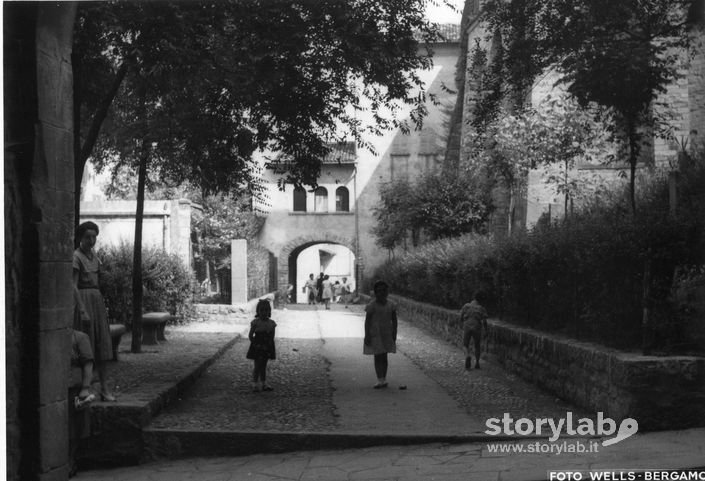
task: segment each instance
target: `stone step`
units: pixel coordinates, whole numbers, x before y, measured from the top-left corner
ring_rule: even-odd
[[[147,427],[143,432],[144,445],[142,462],[193,457],[240,456],[256,454],[304,451],[346,449],[379,446],[392,446],[429,444],[433,443],[458,444],[495,442],[507,439],[516,439],[509,437],[503,438],[483,434],[461,435],[394,433],[329,432],[238,431],[202,431],[154,428]]]

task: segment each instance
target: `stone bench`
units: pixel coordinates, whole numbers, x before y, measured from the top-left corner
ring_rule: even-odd
[[[112,347],[112,360],[117,362],[118,358],[118,351],[121,340],[122,335],[126,333],[126,327],[122,324],[109,324]]]
[[[165,334],[165,328],[167,321],[174,319],[174,316],[167,312],[152,312],[143,314],[142,319],[142,344],[147,345],[155,345],[166,341]]]

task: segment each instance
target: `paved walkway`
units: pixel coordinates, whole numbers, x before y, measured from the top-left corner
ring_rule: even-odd
[[[247,343],[239,343],[195,385],[190,396],[155,420],[156,428],[195,430],[251,429],[298,432],[309,431],[366,435],[374,434],[411,435],[483,435],[487,417],[509,412],[515,417],[563,417],[571,408],[487,362],[481,371],[466,372],[462,366],[462,353],[456,348],[402,323],[399,342],[400,353],[390,356],[389,389],[372,390],[375,380],[371,357],[361,355],[363,322],[360,306],[345,310],[336,305],[332,311],[295,309],[274,312],[278,325],[278,359],[270,365],[274,393],[249,393],[249,362],[243,359]],[[561,440],[551,445],[544,440],[526,440],[507,443],[472,442],[461,444],[429,444],[418,446],[389,446],[329,451],[298,451],[293,453],[192,459],[150,463],[136,467],[79,473],[77,479],[97,481],[148,480],[316,480],[394,479],[405,480],[546,480],[547,469],[632,468],[677,468],[705,466],[705,429],[636,435],[611,447],[600,447],[598,440],[574,439],[564,441],[572,446],[597,447],[597,453],[556,453],[557,449],[571,449]],[[268,421],[247,425],[259,417]],[[503,448],[514,452],[496,452]]]
[[[447,393],[408,358],[401,354],[389,356],[388,388],[379,390],[370,389],[376,381],[374,373],[372,356],[362,356],[364,320],[360,314],[348,312],[336,313],[318,311],[318,324],[321,330],[321,336],[325,341],[323,353],[330,363],[330,375],[334,389],[333,400],[339,419],[340,430],[351,432],[394,434],[414,433],[419,434],[462,435],[482,432],[480,420],[473,418],[452,399]]]
[[[476,443],[455,445],[433,444],[417,446],[387,446],[349,450],[323,451],[303,451],[281,454],[256,455],[237,457],[198,458],[150,463],[141,466],[100,471],[80,472],[75,479],[82,481],[186,481],[249,481],[282,480],[317,481],[389,480],[410,481],[547,481],[549,470],[568,470],[572,471],[630,469],[671,469],[693,467],[700,468],[705,478],[705,429],[637,435],[623,442],[590,454],[561,454],[493,453],[489,448],[498,444]],[[504,444],[525,449],[534,442]],[[619,480],[630,479],[618,476],[606,479]]]

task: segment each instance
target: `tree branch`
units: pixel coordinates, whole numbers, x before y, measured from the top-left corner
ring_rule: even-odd
[[[84,143],[80,153],[79,162],[81,170],[92,151],[99,134],[101,126],[107,115],[109,109],[129,68],[128,60],[125,60],[119,68],[114,79],[110,89],[98,107],[92,121]]]

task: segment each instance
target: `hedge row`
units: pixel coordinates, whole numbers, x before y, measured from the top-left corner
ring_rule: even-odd
[[[659,182],[641,201],[639,215],[613,207],[605,207],[576,215],[566,222],[555,223],[502,239],[473,235],[437,241],[389,261],[377,271],[375,277],[387,279],[393,292],[421,301],[455,309],[471,299],[475,289],[483,288],[490,294],[489,307],[493,314],[510,321],[620,348],[639,348],[647,345],[652,348],[671,350],[694,350],[680,330],[679,314],[670,299],[676,274],[682,266],[699,265],[705,263],[704,220],[703,198],[688,198],[678,216],[668,214],[667,189]],[[681,191],[702,196],[702,189],[693,189],[691,184],[705,180],[702,168],[694,178],[686,179]],[[643,330],[644,307],[648,307],[648,326]]]

